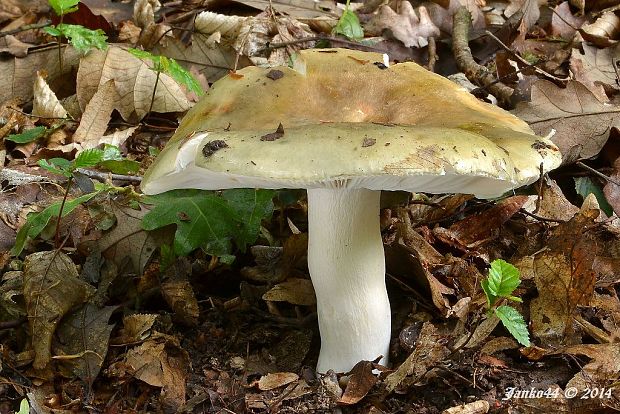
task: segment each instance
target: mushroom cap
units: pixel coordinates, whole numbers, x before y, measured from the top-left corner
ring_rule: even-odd
[[[536,136],[525,122],[498,107],[481,102],[458,85],[411,62],[401,63],[385,68],[381,54],[341,49],[300,51],[291,67],[264,68],[248,67],[215,82],[204,98],[190,110],[165,148],[145,175],[142,185],[144,193],[152,194],[179,188],[223,189],[228,188],[360,188],[438,193],[457,192],[490,198],[538,179],[541,164],[545,172],[560,165],[561,156],[557,147],[546,138]]]

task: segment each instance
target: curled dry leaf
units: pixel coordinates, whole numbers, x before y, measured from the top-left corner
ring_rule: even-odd
[[[415,350],[411,353],[398,369],[386,377],[385,381],[386,389],[390,392],[402,385],[412,384],[416,382],[429,370],[437,363],[445,358],[449,352],[448,348],[442,344],[441,337],[436,327],[431,322],[424,322],[418,338]]]
[[[386,30],[390,30],[393,37],[400,41],[407,47],[423,47],[427,45],[429,37],[437,37],[441,34],[439,28],[433,23],[427,10],[424,6],[419,6],[416,12],[409,1],[402,1],[397,4],[397,11],[394,11],[390,6],[386,5],[381,6],[378,13],[366,26],[367,30],[374,33],[379,34]]]
[[[144,29],[151,25],[155,23],[154,13],[161,8],[161,3],[157,0],[137,0],[134,5],[133,18],[134,23],[139,27]]]
[[[60,102],[43,77],[40,72],[37,72],[34,83],[33,96],[33,104],[32,115],[42,118],[66,118],[67,112]],[[57,122],[57,120],[53,119],[52,122]]]
[[[10,34],[0,38],[0,53],[7,53],[18,58],[22,58],[26,56],[29,48],[33,45],[22,42]]]
[[[119,111],[124,120],[140,120],[147,114],[150,107],[153,112],[182,112],[189,108],[190,104],[181,88],[171,77],[164,73],[157,74],[144,62],[120,47],[109,46],[105,51],[94,50],[81,60],[77,78],[77,94],[81,109],[85,107],[100,87],[110,80],[114,80],[115,89],[118,95],[112,105]],[[153,98],[153,92],[157,83],[157,88]]]
[[[554,229],[547,249],[534,256],[533,265],[534,279],[539,295],[530,303],[530,311],[533,335],[539,339],[543,345],[555,345],[577,341],[573,336],[573,317],[578,305],[588,305],[593,293],[596,275],[593,269],[593,262],[599,247],[590,230],[599,214],[599,209],[582,208],[569,222],[563,223]],[[584,202],[585,207],[590,204]]]
[[[130,127],[125,129],[116,131],[110,134],[104,136],[98,141],[101,143],[107,144],[119,147],[129,138],[131,137],[138,128],[138,126],[133,126],[135,127]]]
[[[42,369],[50,362],[52,337],[60,321],[71,309],[84,303],[94,294],[94,288],[87,283],[81,281],[75,265],[68,256],[59,251],[46,251],[32,254],[26,257],[24,264],[24,296],[32,337],[38,339],[32,343],[35,353],[34,368]]]
[[[610,47],[602,49],[597,48],[586,43],[582,43],[582,47],[584,52],[583,54],[577,49],[572,49],[571,60],[571,67],[575,61],[580,61],[585,72],[590,80],[603,85],[605,89],[612,90],[620,90],[616,71],[614,67],[614,59],[620,58],[620,43]]]
[[[261,377],[257,382],[258,388],[262,391],[266,391],[281,387],[288,384],[298,380],[300,378],[297,374],[289,372],[278,372],[276,373],[269,373]]]
[[[311,280],[306,279],[292,278],[278,284],[264,294],[263,294],[262,299],[268,301],[282,301],[297,305],[311,306],[315,304],[316,300]]]
[[[378,378],[373,373],[374,366],[373,362],[367,361],[359,361],[352,369],[350,373],[349,380],[342,396],[338,402],[341,404],[350,405],[355,404],[362,400],[377,382]]]
[[[515,15],[519,17],[519,27],[518,29],[520,36],[524,39],[529,30],[534,26],[540,17],[540,8],[538,0],[511,0],[504,13],[508,17]],[[544,5],[544,0],[542,2]]]
[[[137,343],[143,341],[151,335],[151,330],[158,315],[152,314],[134,314],[123,317],[123,328],[119,337],[115,338],[113,342],[115,344]]]
[[[582,26],[579,31],[585,40],[590,42],[600,47],[607,47],[616,44],[620,35],[620,18],[614,12],[606,12],[591,24]]]
[[[114,84],[114,80],[110,79],[100,87],[87,104],[85,108],[79,125],[73,136],[73,142],[81,145],[83,149],[88,149],[97,147],[101,142],[103,136],[107,128],[114,108],[114,104],[120,100]]]
[[[563,90],[547,80],[540,80],[532,85],[530,102],[518,104],[516,109],[512,112],[527,122],[538,135],[547,135],[554,128],[556,133],[551,140],[559,147],[565,164],[580,158],[589,158],[597,155],[607,140],[612,127],[620,125],[620,107],[602,103],[581,83],[571,80]]]

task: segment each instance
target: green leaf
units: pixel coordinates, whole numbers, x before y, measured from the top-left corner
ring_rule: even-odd
[[[347,0],[346,7],[336,26],[335,26],[332,33],[342,35],[350,39],[357,40],[362,39],[364,36],[363,29],[360,23],[358,16],[354,12],[349,9],[349,0]]]
[[[5,139],[19,144],[23,144],[33,142],[46,134],[48,130],[45,126],[39,126],[25,131],[20,134],[12,134],[6,137]]]
[[[63,158],[53,158],[48,160],[44,159],[39,160],[37,163],[39,166],[55,174],[62,175],[68,177],[72,176],[71,169],[71,162]]]
[[[104,31],[100,29],[92,30],[79,25],[65,24],[60,24],[56,26],[56,28],[62,36],[66,37],[71,45],[80,52],[86,52],[93,48],[103,50],[107,48],[107,37]]]
[[[112,160],[116,160],[118,161],[123,160],[122,154],[120,148],[114,145],[109,144],[105,144],[103,150],[102,161]]]
[[[239,216],[241,220],[242,226],[235,235],[235,243],[240,250],[244,253],[247,246],[255,242],[259,234],[261,221],[270,218],[273,212],[274,205],[272,200],[276,191],[269,190],[247,189],[232,189],[230,190],[225,190],[222,195]]]
[[[49,27],[44,27],[43,30],[50,35],[55,37],[59,37],[62,36],[62,32],[59,30],[54,26],[47,26]]]
[[[135,56],[144,60],[151,60],[154,64],[154,70],[163,72],[172,77],[178,84],[183,85],[189,90],[200,96],[204,94],[204,92],[196,79],[192,76],[190,72],[180,65],[173,59],[158,55],[154,55],[146,51],[133,48],[128,49],[128,51]]]
[[[103,159],[104,151],[100,149],[92,148],[80,152],[73,162],[73,169],[92,167],[98,165]]]
[[[489,287],[489,278],[482,280],[481,285],[487,299],[487,308],[490,308],[489,309],[494,305],[497,300],[497,296],[493,294]]]
[[[52,217],[58,217],[62,202],[57,202],[52,204],[40,212],[28,214],[26,223],[20,228],[16,236],[16,241],[10,253],[15,256],[19,255],[22,251],[28,238],[32,239],[39,235],[47,225]],[[74,210],[79,205],[88,201],[100,192],[95,192],[86,194],[71,200],[66,201],[62,213],[62,217],[64,217]]]
[[[519,272],[517,268],[503,260],[498,259],[491,262],[491,266],[487,280],[488,282],[487,286],[488,292],[497,297],[508,297],[520,284]]]
[[[139,162],[127,159],[122,160],[105,160],[98,163],[98,167],[102,167],[101,168],[116,174],[121,174],[125,175],[139,172],[140,166]]]
[[[79,0],[48,0],[49,5],[50,5],[58,16],[61,16],[78,10],[78,6]]]
[[[186,256],[194,250],[201,247],[209,254],[220,256],[228,254],[232,251],[231,241],[239,231],[241,224],[239,216],[222,197],[218,197],[211,192],[199,190],[175,190],[160,194],[147,197],[145,203],[154,204],[154,208],[144,216],[142,223],[144,230],[152,230],[172,224],[177,224],[174,243],[174,252],[179,256]]]
[[[603,192],[601,187],[593,180],[589,177],[574,177],[575,185],[575,189],[577,193],[585,199],[588,195],[592,193],[596,198],[600,208],[609,218],[613,213],[613,209],[607,200]]]
[[[17,414],[29,414],[30,412],[30,407],[27,398],[23,398],[20,403],[20,408]]]
[[[528,329],[523,317],[515,308],[506,305],[502,305],[495,309],[495,313],[501,321],[504,326],[519,343],[524,346],[530,346],[530,342]]]

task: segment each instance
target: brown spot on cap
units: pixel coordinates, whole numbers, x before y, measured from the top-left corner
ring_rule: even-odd
[[[276,80],[281,79],[284,75],[284,74],[281,70],[277,70],[273,69],[275,70],[271,70],[267,73],[266,77],[275,81]]]
[[[221,140],[215,140],[209,142],[204,146],[202,150],[202,154],[206,157],[208,157],[212,155],[217,151],[228,146],[225,141]]]

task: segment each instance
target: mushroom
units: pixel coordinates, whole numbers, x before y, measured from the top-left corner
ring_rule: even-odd
[[[340,49],[302,51],[295,57],[292,67],[263,68],[247,67],[214,83],[204,98],[188,112],[175,134],[144,177],[141,189],[149,195],[179,188],[217,189],[238,188],[306,188],[308,196],[308,266],[316,295],[321,344],[317,370],[346,372],[361,360],[373,360],[381,356],[383,364],[387,364],[390,335],[390,308],[385,282],[385,262],[379,223],[379,202],[381,190],[399,190],[434,193],[469,193],[481,198],[492,198],[536,180],[540,174],[559,166],[561,159],[558,149],[549,139],[536,136],[525,122],[497,107],[479,101],[462,88],[414,63],[400,63],[387,67],[381,54]]]

